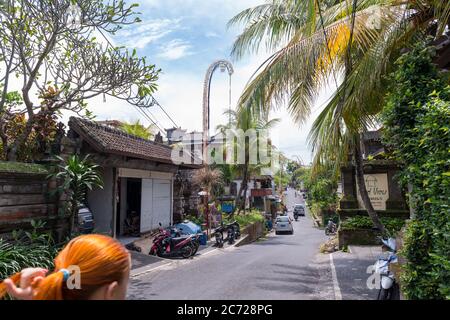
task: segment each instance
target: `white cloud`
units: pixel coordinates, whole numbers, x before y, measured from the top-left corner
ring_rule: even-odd
[[[125,29],[118,33],[118,37],[121,39],[125,46],[133,48],[142,49],[148,45],[168,35],[176,30],[180,27],[180,19],[158,19],[156,20],[151,20],[147,22],[139,24],[129,28]]]
[[[213,32],[208,32],[204,35],[208,38],[218,38],[219,36],[217,33]]]
[[[157,56],[163,59],[168,60],[177,60],[186,56],[191,55],[194,53],[189,50],[193,47],[189,44],[189,42],[181,40],[182,39],[174,39],[164,45],[160,47],[160,52]]]

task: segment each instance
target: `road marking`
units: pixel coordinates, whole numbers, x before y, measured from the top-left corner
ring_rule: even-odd
[[[171,262],[164,264],[154,268],[146,269],[140,272],[133,274],[131,274],[130,278],[135,278],[140,276],[151,272],[162,268],[165,267],[167,267],[174,264],[174,262]]]
[[[335,267],[333,259],[333,255],[331,252],[330,257],[330,263],[332,275],[334,292],[336,301],[337,300],[342,300],[342,297],[338,281]]]

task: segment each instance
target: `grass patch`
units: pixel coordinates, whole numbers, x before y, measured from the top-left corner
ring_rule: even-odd
[[[39,174],[48,174],[48,170],[47,169],[44,165],[29,163],[12,162],[4,161],[0,161],[0,172],[13,173],[18,173]]]

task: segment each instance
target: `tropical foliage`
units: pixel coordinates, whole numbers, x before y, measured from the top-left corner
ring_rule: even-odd
[[[223,177],[222,171],[215,168],[211,168],[210,166],[206,166],[202,168],[195,171],[192,178],[192,183],[208,193],[208,195],[213,196],[213,190],[218,186],[223,184],[222,175]]]
[[[314,169],[327,162],[333,164],[336,171],[346,162],[348,153],[352,151],[357,171],[357,182],[365,208],[376,226],[383,231],[383,226],[371,203],[364,183],[360,145],[360,134],[376,124],[376,116],[381,110],[386,89],[384,77],[394,68],[392,63],[406,44],[416,41],[418,34],[434,30],[433,35],[438,36],[443,33],[448,23],[450,11],[450,3],[437,0],[404,1],[382,0],[324,1],[274,0],[265,4],[245,10],[231,20],[230,25],[244,24],[245,28],[234,44],[233,55],[238,58],[249,52],[259,51],[263,47],[273,53],[259,69],[258,73],[247,87],[241,97],[241,104],[265,111],[287,104],[287,108],[294,120],[302,124],[309,115],[312,107],[321,90],[331,84],[337,88],[314,123],[310,136],[310,141],[315,153]]]
[[[340,228],[344,230],[365,229],[370,229],[374,227],[372,222],[369,217],[365,216],[354,216],[356,217],[351,217],[344,220],[340,223]],[[401,218],[382,217],[381,219],[386,228],[391,235],[394,236],[399,233],[402,228],[405,224],[405,220]]]
[[[154,128],[153,126],[145,127],[145,126],[141,124],[139,120],[136,121],[132,123],[123,123],[120,127],[121,130],[128,134],[136,136],[147,140],[151,139],[154,135],[153,130],[154,132]]]
[[[33,129],[42,118],[51,119],[64,111],[72,112],[84,117],[90,117],[91,113],[87,109],[87,100],[100,95],[108,95],[116,97],[138,106],[145,105],[145,97],[155,92],[159,72],[154,65],[150,64],[143,58],[138,57],[136,51],[131,52],[121,47],[106,45],[97,39],[95,35],[105,37],[112,35],[123,27],[140,21],[135,10],[136,4],[127,5],[124,1],[79,0],[75,1],[28,0],[30,1],[0,1],[0,107],[0,134],[2,138],[3,150],[10,162],[20,160],[20,150],[33,133]],[[17,78],[16,82],[21,84],[19,93],[20,101],[15,101],[16,107],[10,118],[7,99],[13,90],[13,78]],[[20,134],[7,137],[3,121],[14,121],[15,115],[19,117]]]
[[[420,42],[397,61],[398,70],[391,76],[393,82],[383,115],[385,141],[392,148],[394,156],[405,165],[400,178],[405,188],[409,187],[411,204],[415,213],[413,221],[408,224],[405,234],[405,241],[402,254],[407,260],[402,277],[404,292],[409,299],[450,299],[450,201],[450,89],[447,85],[448,79],[438,72],[432,61],[435,54],[433,49]]]
[[[56,114],[48,113],[44,113],[36,115],[27,138],[14,148],[16,148],[15,152],[18,161],[25,162],[29,162],[40,159],[46,152],[51,152],[51,144],[55,141],[57,134],[64,131],[62,124],[58,124]],[[7,160],[10,149],[18,138],[27,131],[27,119],[25,110],[21,109],[23,103],[22,96],[17,92],[10,92],[5,95],[4,109],[0,111],[0,159]],[[49,101],[42,101],[48,105]]]
[[[51,235],[47,232],[42,232],[45,226],[45,222],[35,221],[31,222],[32,229],[30,232],[18,231],[13,231],[13,239],[10,241],[0,239],[0,280],[3,280],[25,268],[36,267],[46,268],[51,271],[53,264],[53,258],[57,255],[59,247],[54,241]]]
[[[98,166],[90,162],[88,154],[83,158],[81,158],[77,155],[71,155],[66,161],[61,158],[57,158],[63,163],[58,166],[57,171],[48,176],[49,179],[54,178],[59,182],[59,186],[57,192],[62,193],[66,192],[67,198],[67,203],[69,206],[67,209],[69,213],[69,231],[73,232],[76,225],[77,227],[79,206],[84,204],[87,196],[87,191],[96,188],[103,188],[103,182],[100,174],[98,171]]]
[[[254,209],[249,212],[245,213],[247,214],[233,216],[233,218],[225,219],[224,218],[224,223],[230,223],[234,221],[238,222],[241,228],[245,228],[247,226],[257,222],[263,222],[266,220],[263,216],[260,211]]]
[[[229,173],[242,179],[242,182],[237,197],[237,207],[241,210],[245,210],[245,197],[248,187],[248,183],[252,175],[259,175],[262,168],[270,167],[271,164],[260,163],[260,159],[257,155],[256,163],[250,163],[251,154],[254,156],[258,154],[271,155],[275,155],[274,149],[270,142],[269,131],[281,120],[275,119],[268,120],[268,114],[255,113],[252,108],[238,108],[238,110],[228,110],[224,113],[229,115],[230,121],[227,125],[218,126],[217,128],[225,137],[227,132],[231,132],[234,136],[239,137],[241,133],[246,133],[252,130],[256,133],[255,139],[245,139],[245,141],[229,141],[230,149],[238,153],[238,148],[242,148],[241,144],[245,145],[244,149],[245,153],[244,159],[239,159],[235,160],[234,156],[230,157],[235,164],[226,163],[227,169],[223,169],[224,173]]]

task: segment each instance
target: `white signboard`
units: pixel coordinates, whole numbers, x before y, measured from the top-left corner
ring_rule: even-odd
[[[389,198],[388,179],[386,174],[365,174],[364,177],[366,187],[372,204],[375,210],[386,210],[386,202]],[[362,209],[364,206],[358,190],[358,201]]]

